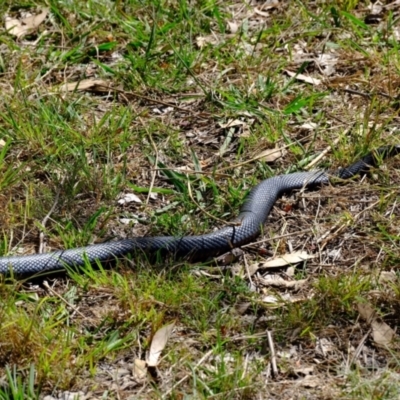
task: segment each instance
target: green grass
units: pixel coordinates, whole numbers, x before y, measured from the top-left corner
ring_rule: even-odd
[[[384,10],[376,23],[368,24],[368,3],[351,1],[321,2],[296,2],[263,9],[243,2],[189,1],[34,1],[17,4],[9,0],[0,5],[1,14],[20,19],[46,5],[50,16],[36,29],[19,39],[7,32],[3,22],[0,29],[0,223],[0,254],[30,254],[38,250],[43,232],[47,251],[76,247],[120,237],[198,234],[210,231],[235,217],[248,190],[264,178],[305,169],[328,145],[332,147],[314,167],[333,169],[347,165],[381,144],[398,144],[398,92],[400,67],[397,10]],[[368,302],[393,330],[399,325],[399,262],[398,159],[385,160],[367,177],[317,191],[292,194],[277,203],[261,238],[266,244],[246,250],[246,258],[225,268],[160,259],[155,266],[139,253],[109,269],[102,265],[72,269],[60,276],[43,276],[31,281],[2,278],[0,285],[0,399],[36,398],[68,392],[90,394],[95,398],[252,399],[260,395],[273,398],[397,398],[398,340],[382,348],[368,334],[361,354],[348,364],[371,326],[359,316],[357,305]],[[144,360],[157,330],[174,321],[175,329],[162,353],[159,365],[141,379],[132,373],[136,360]],[[286,268],[259,271],[249,279],[248,268],[263,259],[302,250],[315,256],[290,275]],[[272,273],[288,281],[308,279],[297,291],[261,283]],[[262,151],[277,147],[287,150],[283,157],[269,164],[258,157]],[[318,386],[303,386],[298,368],[312,367]],[[277,353],[278,376],[271,375],[271,351],[266,338],[271,331]],[[126,193],[135,193],[143,202],[120,205],[118,200]],[[80,91],[78,82],[100,80],[111,89],[96,86]],[[330,343],[330,350],[318,354],[318,343],[323,339]],[[318,86],[304,81],[303,76],[323,80]],[[390,281],[380,278],[392,270]],[[75,83],[68,92],[63,85]]]

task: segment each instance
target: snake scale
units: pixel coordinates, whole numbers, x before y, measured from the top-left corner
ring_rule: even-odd
[[[219,255],[250,242],[259,235],[268,216],[277,198],[284,193],[305,187],[310,188],[318,187],[338,179],[348,179],[358,174],[366,173],[371,166],[376,166],[379,160],[396,155],[400,152],[400,145],[381,147],[370,153],[348,167],[333,171],[321,171],[299,172],[274,177],[264,180],[252,189],[245,200],[239,214],[230,226],[226,226],[219,230],[204,235],[177,237],[170,236],[150,237],[138,237],[113,241],[66,250],[59,250],[54,252],[24,256],[10,256],[0,257],[0,274],[7,274],[11,272],[16,275],[31,275],[44,272],[63,269],[68,266],[81,266],[88,262],[93,264],[111,261],[131,254],[143,252],[150,255],[159,253],[171,255],[178,258],[186,257],[197,260]]]

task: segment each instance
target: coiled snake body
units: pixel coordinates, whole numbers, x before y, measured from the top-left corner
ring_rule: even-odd
[[[250,242],[259,235],[271,209],[279,196],[286,192],[306,187],[311,188],[328,183],[333,178],[348,179],[358,174],[367,172],[369,166],[375,166],[378,160],[400,153],[400,145],[381,147],[348,167],[331,172],[320,171],[300,172],[272,177],[261,182],[251,190],[232,225],[211,233],[197,236],[171,237],[166,236],[156,237],[140,237],[129,239],[124,239],[67,250],[61,250],[49,253],[19,256],[0,257],[0,274],[7,274],[11,271],[17,275],[36,274],[42,272],[62,269],[68,266],[81,266],[88,262],[91,263],[111,261],[136,252],[142,252],[153,255],[158,252],[170,254],[177,257],[189,257],[193,259],[203,259],[222,254],[232,249]]]

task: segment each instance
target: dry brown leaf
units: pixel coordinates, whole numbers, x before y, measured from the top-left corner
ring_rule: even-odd
[[[166,325],[159,329],[155,334],[152,340],[151,346],[146,359],[147,364],[149,367],[153,367],[157,366],[159,358],[166,345],[175,325],[174,322],[170,324]]]
[[[121,197],[117,202],[119,203],[117,204],[124,205],[133,202],[138,203],[142,203],[142,201],[138,196],[133,193],[126,193],[121,196]]]
[[[239,315],[244,315],[246,311],[250,308],[251,304],[250,302],[238,302],[234,307],[234,308]]]
[[[5,27],[8,32],[12,35],[17,37],[18,39],[33,31],[44,21],[48,14],[49,10],[48,8],[43,8],[39,14],[27,17],[22,19],[10,18],[6,18],[5,23]]]
[[[106,92],[111,90],[109,82],[104,80],[98,79],[86,79],[76,82],[67,83],[59,87],[62,92],[66,91],[88,91],[86,90],[101,92]]]
[[[276,305],[280,303],[283,303],[281,299],[280,300],[277,296],[271,295],[265,295],[267,296],[263,296],[261,299],[262,302]]]
[[[305,123],[300,126],[300,128],[308,130],[315,130],[318,126],[317,124],[312,122],[307,122],[309,123]]]
[[[286,271],[286,276],[290,277],[294,277],[295,273],[296,272],[295,267],[291,266],[287,268]]]
[[[300,263],[309,259],[313,258],[315,256],[307,254],[307,252],[303,251],[299,251],[293,253],[284,255],[274,259],[264,262],[258,264],[258,269],[274,268],[281,267],[288,265]]]
[[[144,360],[136,359],[135,358],[134,363],[132,370],[132,375],[134,379],[138,381],[142,381],[146,377],[147,373],[147,366],[145,361]]]
[[[228,31],[232,33],[236,33],[238,31],[239,27],[237,23],[232,21],[233,22],[227,21],[228,29]]]
[[[284,149],[276,148],[274,149],[269,149],[265,150],[260,153],[254,158],[259,159],[260,159],[268,163],[271,163],[282,157],[286,154],[286,150]]]
[[[253,276],[257,271],[259,268],[257,264],[255,263],[248,265],[247,269],[246,267],[246,272],[249,276]]]
[[[357,306],[359,312],[361,317],[368,323],[370,324],[377,316],[375,310],[369,304],[365,303],[358,303]]]
[[[390,343],[393,339],[395,335],[395,333],[393,329],[385,323],[374,320],[371,324],[373,340],[377,345],[384,346],[389,345]]]
[[[309,83],[316,86],[321,84],[323,82],[319,79],[310,77],[303,74],[299,74],[286,70],[284,71],[291,77],[295,77],[295,79],[308,83]]]
[[[376,344],[382,346],[388,345],[394,339],[395,333],[393,329],[384,322],[380,320],[376,312],[371,305],[363,303],[359,303],[357,306],[361,317],[367,321],[367,323],[371,325],[373,339]]]

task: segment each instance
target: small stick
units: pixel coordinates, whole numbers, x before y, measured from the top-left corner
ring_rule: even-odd
[[[154,187],[156,175],[157,175],[157,171],[155,170],[153,170],[151,176],[152,174],[151,182],[146,200],[146,205],[148,205],[151,197],[153,187]],[[155,166],[157,166],[158,165],[159,153],[156,145],[153,139],[151,134],[146,129],[147,133],[156,156],[155,161]],[[139,117],[140,120],[143,125],[144,126],[142,119]]]
[[[276,355],[273,342],[271,330],[270,332],[268,329],[267,334],[267,338],[269,347],[271,354],[271,359],[272,373],[275,378],[278,374],[279,373],[276,362]]]
[[[254,283],[253,281],[250,273],[248,264],[247,259],[245,254],[244,253],[243,258],[244,262],[246,271],[251,287],[252,288],[254,288]]]
[[[332,148],[332,146],[336,146],[339,142],[340,138],[338,137],[333,141],[332,145],[330,145],[324,150],[314,159],[306,166],[303,168],[306,170],[308,170],[321,160]],[[351,127],[346,130],[342,133],[342,136],[345,136],[349,134],[354,127],[355,124],[353,123]]]
[[[363,351],[364,344],[372,330],[370,328],[367,333],[364,335],[356,349],[353,356],[351,360],[346,363],[346,373],[348,373],[351,367],[361,353],[362,349]]]
[[[311,168],[321,160],[332,148],[332,147],[333,146],[329,145],[315,158],[306,166],[304,168],[305,170],[309,170]],[[332,145],[337,145],[340,139],[341,138],[337,138],[334,140]]]

